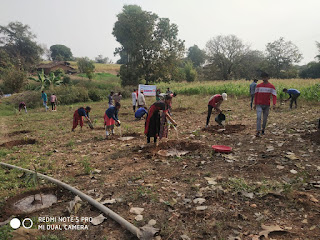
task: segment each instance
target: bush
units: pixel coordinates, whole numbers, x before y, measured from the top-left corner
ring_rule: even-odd
[[[63,69],[61,68],[59,68],[54,71],[52,72],[56,75],[54,76],[63,75],[65,74],[65,73]]]
[[[101,101],[104,97],[105,93],[104,95],[104,91],[97,89],[89,89],[88,93],[89,97],[92,101]]]
[[[80,72],[81,73],[85,73],[90,80],[94,77],[94,71],[95,67],[94,62],[90,60],[90,59],[86,57],[87,58],[80,58],[77,62],[78,68]]]
[[[196,80],[197,80],[197,73],[195,69],[193,68],[193,64],[191,62],[187,62],[185,65],[184,69],[187,82],[192,82]]]
[[[5,70],[2,76],[4,88],[4,91],[7,93],[15,93],[21,91],[24,86],[26,85],[27,81],[27,74],[23,71],[12,68],[10,69]]]
[[[64,85],[69,85],[71,81],[71,78],[68,76],[64,76],[62,81]]]

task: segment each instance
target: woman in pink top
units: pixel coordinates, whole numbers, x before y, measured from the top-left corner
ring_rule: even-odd
[[[56,108],[57,98],[55,94],[52,94],[50,97],[51,107],[52,105],[52,111],[56,111]]]

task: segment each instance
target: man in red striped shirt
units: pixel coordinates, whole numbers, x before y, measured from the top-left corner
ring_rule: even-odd
[[[263,83],[258,84],[255,91],[255,105],[254,107],[257,111],[257,132],[256,137],[260,137],[261,134],[264,135],[268,117],[270,106],[270,98],[272,94],[273,100],[273,108],[275,108],[277,97],[276,98],[277,95],[275,87],[270,83],[268,81],[270,78],[268,74],[266,73],[262,73],[261,75],[263,82]],[[261,118],[263,112],[263,120],[262,129],[261,126]]]

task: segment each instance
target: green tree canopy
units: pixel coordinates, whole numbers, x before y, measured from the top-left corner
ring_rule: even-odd
[[[176,71],[178,71],[177,65],[179,60],[182,56],[184,49],[184,42],[177,38],[178,28],[176,24],[172,24],[168,18],[159,18],[156,14],[142,10],[138,5],[125,5],[122,12],[116,16],[118,19],[113,28],[113,34],[122,47],[116,49],[115,54],[121,55],[121,61],[126,65],[122,65],[120,69],[120,75],[123,85],[137,85],[141,79],[145,79],[147,84],[152,82],[165,81],[169,81],[173,79]]]
[[[94,74],[95,67],[94,62],[87,57],[83,58],[79,58],[77,62],[78,68],[81,73],[85,73],[90,80],[93,78]]]
[[[53,61],[68,61],[72,60],[73,56],[72,55],[71,49],[64,45],[52,45],[50,48],[51,53],[51,57]]]
[[[5,53],[5,56],[1,57],[1,66],[12,64],[23,70],[28,70],[40,61],[43,50],[34,40],[36,36],[30,31],[30,27],[19,22],[11,22],[6,26],[0,26],[0,50]],[[2,61],[8,61],[7,64]]]
[[[203,64],[204,64],[206,59],[206,55],[205,51],[200,49],[196,44],[188,49],[188,53],[187,58],[193,63],[194,67],[199,67]]]
[[[292,68],[293,64],[293,63],[297,63],[301,61],[302,57],[302,55],[299,50],[297,46],[295,45],[290,41],[285,41],[283,37],[282,37],[277,40],[266,45],[266,57],[268,61],[269,65],[269,73],[273,76],[277,78],[281,78],[281,72],[283,72],[287,71]]]

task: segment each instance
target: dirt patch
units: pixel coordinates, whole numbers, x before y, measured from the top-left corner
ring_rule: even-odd
[[[0,147],[11,148],[15,146],[22,145],[35,144],[36,142],[36,140],[34,139],[22,139],[18,140],[15,140],[4,143],[0,145]]]
[[[211,132],[221,134],[228,134],[240,132],[244,130],[245,130],[246,126],[241,124],[238,124],[234,125],[226,125],[225,127],[216,125],[212,126],[210,126],[207,128],[203,128],[202,130],[207,132]]]
[[[157,146],[153,144],[149,144],[145,146],[144,146],[137,152],[141,151],[141,153],[146,154],[150,153],[153,155],[158,154],[159,151],[164,150],[170,150],[187,151],[190,153],[197,151],[208,148],[203,142],[197,141],[187,141],[181,140],[183,141],[177,140],[168,140],[170,141],[162,142]]]
[[[180,107],[179,108],[175,108],[174,107],[173,112],[184,112],[190,110],[189,108]]]
[[[49,188],[44,188],[30,191],[17,195],[7,199],[2,209],[0,209],[1,214],[0,215],[0,221],[4,220],[13,215],[22,215],[27,213],[36,212],[46,208],[50,207],[65,195],[69,195],[71,194],[63,189],[53,187],[55,188],[51,188],[47,187]],[[41,193],[43,204],[41,203],[40,199],[40,193]],[[34,195],[36,201],[34,201]]]
[[[23,130],[19,131],[15,131],[7,134],[7,136],[11,137],[14,136],[22,134],[30,133],[32,131],[26,130]]]
[[[312,142],[319,144],[320,144],[320,130],[319,130],[315,132],[308,133],[302,136],[302,138],[309,140]]]

